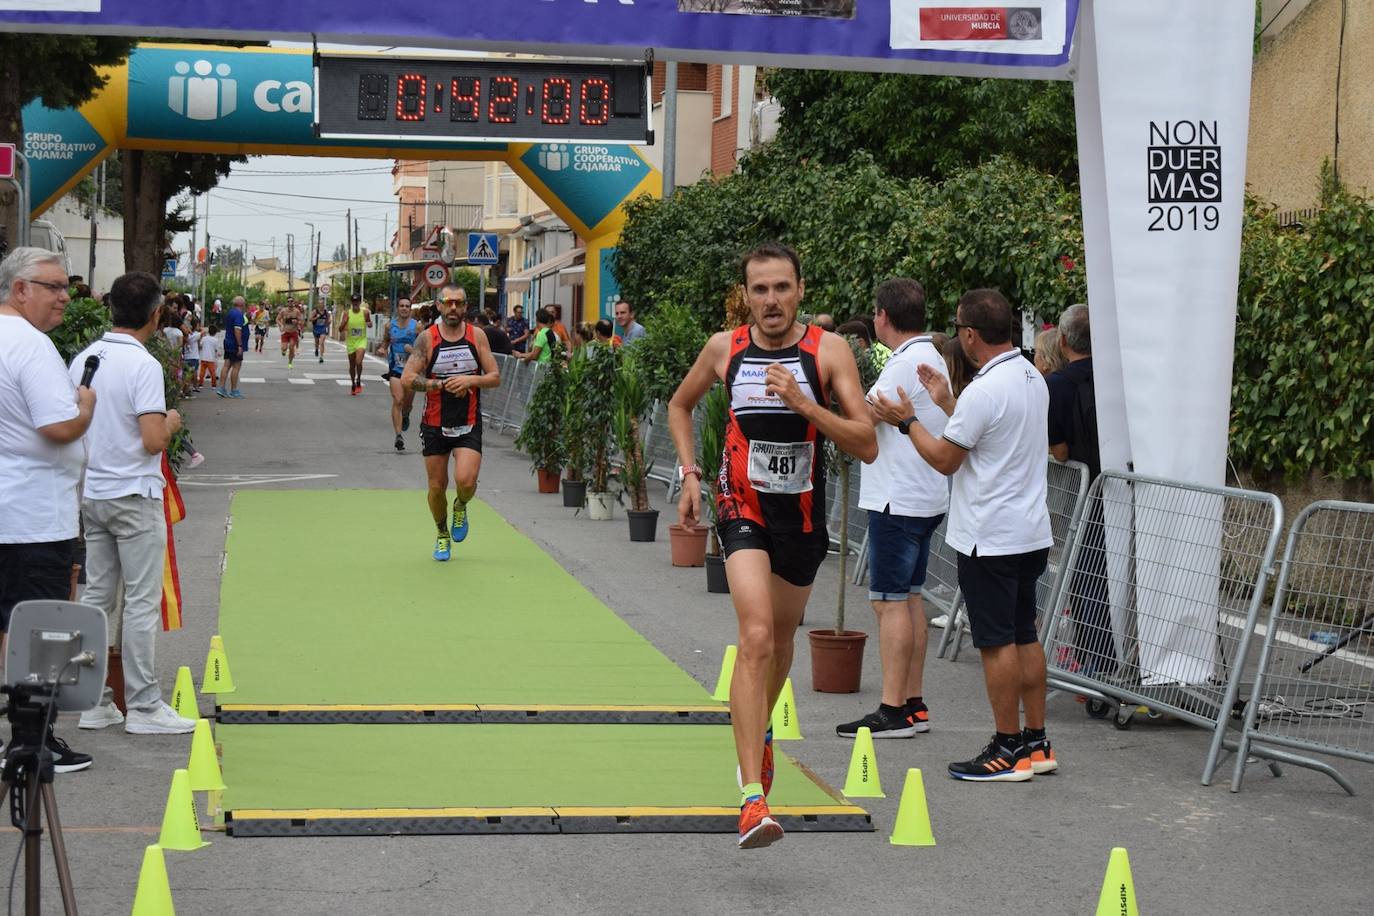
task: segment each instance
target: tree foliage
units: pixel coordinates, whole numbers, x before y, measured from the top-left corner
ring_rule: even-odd
[[[1002,155],[1012,155],[1032,168],[1052,174],[1072,185],[1078,184],[1075,117],[1071,83],[1065,82],[803,70],[778,70],[767,73],[767,88],[783,106],[777,145],[795,157],[833,165],[847,161],[856,150],[866,150],[882,170],[899,177],[941,180]]]

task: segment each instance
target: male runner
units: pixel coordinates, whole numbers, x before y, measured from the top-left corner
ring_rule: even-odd
[[[484,334],[465,319],[466,305],[464,289],[451,285],[443,288],[439,305],[441,319],[419,336],[406,362],[401,381],[405,388],[427,395],[420,431],[428,482],[428,502],[438,533],[433,554],[435,560],[448,561],[453,541],[463,541],[470,530],[465,507],[475,494],[481,461],[482,425],[479,388],[498,388],[501,376]],[[446,498],[449,454],[454,458],[455,497],[451,527],[448,522]]]
[[[293,368],[294,356],[299,346],[300,334],[301,327],[304,322],[304,311],[296,300],[289,299],[286,306],[279,312],[278,319],[283,353],[288,359],[288,369]]]
[[[420,332],[418,322],[411,316],[411,300],[402,296],[397,303],[396,316],[387,323],[379,352],[387,354],[388,364],[387,378],[392,397],[391,417],[395,434],[394,446],[397,451],[404,451],[403,433],[409,429],[411,408],[415,392],[402,384],[401,379],[406,361]]]
[[[795,321],[804,292],[798,256],[790,247],[770,242],[748,253],[741,264],[752,324],[713,335],[669,403],[669,425],[681,464],[680,520],[694,526],[702,514],[700,469],[689,462],[694,453],[692,410],[717,380],[724,381],[730,402],[717,499],[718,533],[725,549],[727,577],[739,624],[738,651],[731,688],[731,714],[742,792],[738,845],[742,848],[764,847],[783,837],[782,827],[769,815],[766,799],[773,777],[770,712],[779,697],[791,665],[794,633],[803,615],[814,577],[828,550],[825,497],[824,437],[832,438],[842,450],[869,463],[876,457],[876,439],[853,356],[845,339]],[[839,402],[843,416],[830,412],[831,396]]]
[[[254,331],[254,352],[263,352],[267,332],[270,322],[270,314],[265,304],[260,303],[253,317]]]
[[[338,332],[347,349],[349,374],[352,381],[351,395],[360,395],[363,386],[362,377],[362,368],[367,346],[367,334],[371,319],[370,310],[362,306],[361,295],[354,293],[351,298],[350,308],[344,312],[338,327]]]
[[[311,317],[312,328],[315,344],[315,353],[320,363],[324,363],[324,354],[329,323],[329,312],[324,303],[320,302],[312,312]]]

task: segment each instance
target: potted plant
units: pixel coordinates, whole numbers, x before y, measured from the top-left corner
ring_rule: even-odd
[[[579,392],[581,385],[581,377],[585,362],[579,353],[569,362],[564,397],[562,435],[565,460],[565,475],[562,485],[564,507],[580,509],[586,502],[587,482],[584,477],[587,467],[587,452],[581,427],[582,414],[579,408]]]
[[[827,466],[836,468],[839,481],[839,492],[833,496],[840,500],[839,547],[839,567],[836,621],[833,629],[815,629],[808,632],[811,649],[813,688],[816,692],[850,693],[860,691],[863,654],[867,633],[845,629],[846,570],[849,547],[849,513],[853,457],[836,447],[832,441],[826,440],[825,447]],[[858,366],[863,390],[868,391],[876,381],[878,373],[871,351],[861,346],[852,338],[848,338]]]
[[[618,350],[605,343],[590,342],[579,349],[574,356],[576,387],[569,387],[569,396],[573,399],[568,436],[570,441],[574,436],[579,441],[587,472],[587,500],[588,516],[595,521],[610,519],[614,496],[610,491],[612,432],[615,409],[615,384],[617,368],[620,360]]]
[[[724,385],[718,383],[711,388],[700,404],[700,451],[697,462],[702,472],[702,497],[704,513],[709,520],[709,547],[705,560],[708,591],[714,593],[729,593],[729,587],[725,572],[725,562],[718,536],[715,493],[720,472],[729,408],[728,394]]]
[[[529,402],[525,418],[515,442],[516,447],[527,453],[538,476],[540,493],[557,493],[559,477],[565,457],[564,438],[562,433],[564,404],[567,387],[567,370],[561,357],[561,348],[556,339],[550,362],[535,366],[539,376]]]
[[[613,428],[616,444],[622,455],[619,477],[630,503],[627,512],[631,542],[653,542],[656,538],[656,529],[659,512],[649,506],[646,480],[652,464],[646,457],[641,424],[650,407],[650,402],[637,365],[637,361],[632,353],[624,357],[615,381],[615,410]]]

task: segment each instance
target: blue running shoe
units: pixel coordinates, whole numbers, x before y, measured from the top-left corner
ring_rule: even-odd
[[[222,387],[216,387],[214,390],[217,396],[223,398],[229,396],[227,390]]]
[[[450,532],[453,541],[462,542],[469,533],[469,525],[465,505],[455,500],[453,504],[453,518]]]
[[[228,397],[233,398],[243,398],[244,396],[240,389],[234,389],[229,392]]]
[[[451,554],[451,540],[449,536],[445,534],[440,534],[436,539],[433,555],[434,559],[438,561],[449,561]]]

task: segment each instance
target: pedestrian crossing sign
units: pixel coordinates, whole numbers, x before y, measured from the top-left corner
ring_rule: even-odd
[[[467,257],[468,264],[472,266],[495,266],[499,259],[499,245],[497,233],[470,232],[468,236]]]
[[[171,279],[175,277],[178,264],[178,259],[174,258],[165,258],[162,273],[162,279]]]

